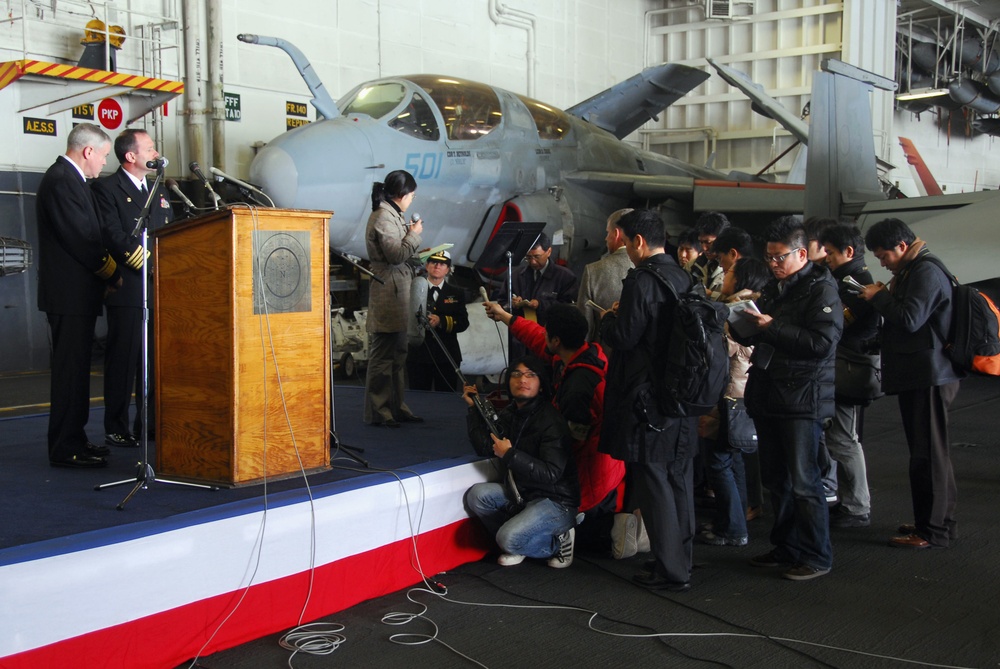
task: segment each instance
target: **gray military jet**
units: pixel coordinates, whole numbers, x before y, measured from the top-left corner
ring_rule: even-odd
[[[752,175],[723,173],[637,148],[621,140],[708,78],[709,74],[691,67],[667,64],[651,68],[565,111],[506,90],[458,78],[428,74],[385,78],[361,84],[334,103],[304,56],[294,45],[274,37],[239,35],[241,41],[280,48],[289,54],[312,92],[319,120],[276,137],[254,158],[249,179],[262,187],[280,207],[333,210],[329,244],[340,251],[366,258],[364,234],[372,184],[393,169],[408,169],[419,183],[414,210],[425,220],[423,239],[429,246],[450,243],[456,264],[474,266],[491,238],[506,221],[544,221],[551,237],[562,240],[561,257],[576,266],[597,258],[604,250],[605,220],[612,211],[627,206],[660,204],[669,225],[689,226],[694,211],[802,213],[803,187],[770,184]]]

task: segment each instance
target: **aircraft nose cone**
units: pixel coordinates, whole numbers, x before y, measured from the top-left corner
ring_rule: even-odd
[[[281,135],[261,150],[251,167],[251,174],[280,207],[333,211],[329,237],[331,246],[352,253],[364,252],[364,225],[370,210],[370,193],[373,182],[385,176],[385,167],[375,168],[368,133],[378,129],[356,119],[339,117],[313,123]]]
[[[279,146],[269,146],[263,148],[253,162],[250,171],[250,180],[261,185],[262,189],[271,196],[277,206],[281,208],[294,208],[298,195],[298,181],[299,177],[295,162],[289,154]]]

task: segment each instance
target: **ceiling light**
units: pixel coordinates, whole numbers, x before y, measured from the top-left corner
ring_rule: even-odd
[[[895,99],[899,101],[903,101],[923,99],[948,95],[949,93],[948,89],[917,88],[907,92],[895,95]]]

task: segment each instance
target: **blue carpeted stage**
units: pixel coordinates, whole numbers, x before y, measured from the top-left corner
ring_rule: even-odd
[[[143,667],[171,666],[196,653],[221,649],[296,624],[301,614],[308,621],[421,580],[420,573],[431,574],[483,556],[486,544],[462,508],[462,494],[473,483],[490,477],[491,466],[473,455],[465,434],[465,405],[457,395],[413,392],[406,395],[409,406],[428,420],[397,429],[373,428],[360,422],[362,388],[338,387],[335,391],[335,428],[341,444],[363,448],[370,470],[335,450],[330,471],[287,479],[254,486],[210,491],[157,481],[140,490],[120,511],[115,508],[133,487],[140,450],[114,448],[109,468],[94,470],[50,469],[45,444],[47,414],[0,421],[0,480],[8,506],[0,530],[0,627],[8,632],[0,640],[0,665],[6,667],[71,666]],[[89,427],[92,438],[99,438],[103,409],[93,409]],[[411,536],[419,537],[423,565],[413,564]],[[128,484],[95,492],[95,485],[126,479]],[[304,596],[286,597],[289,588]]]

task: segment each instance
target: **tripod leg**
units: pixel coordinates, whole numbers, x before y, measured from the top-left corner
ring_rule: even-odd
[[[120,511],[123,510],[126,503],[135,495],[138,490],[146,487],[147,481],[152,479],[152,469],[148,463],[144,465],[140,462],[139,470],[135,484],[131,490],[126,496],[115,508]]]
[[[364,448],[352,447],[342,443],[335,432],[331,432],[331,450],[339,450],[366,468],[371,469],[370,463],[359,455],[364,452]]]

